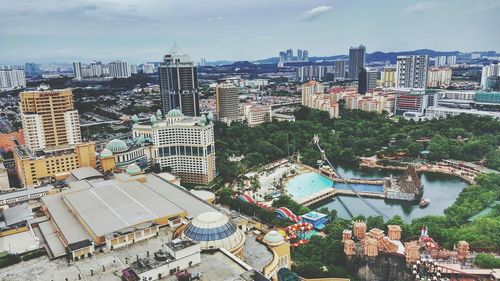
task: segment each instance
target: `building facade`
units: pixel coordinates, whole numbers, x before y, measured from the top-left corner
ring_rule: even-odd
[[[127,78],[131,76],[130,67],[128,63],[127,62],[119,61],[113,61],[108,64],[109,72],[109,76],[115,78]],[[102,67],[101,70],[102,72]]]
[[[387,67],[383,69],[381,73],[381,86],[384,88],[392,88],[396,86],[396,68],[391,67]]]
[[[349,76],[348,74],[349,79],[353,80],[357,80],[358,78],[360,69],[365,67],[366,53],[366,47],[363,45],[361,45],[357,47],[351,47],[349,50]]]
[[[26,87],[26,79],[25,75],[24,70],[20,69],[10,69],[4,70],[0,69],[0,90],[10,90],[18,88],[22,88]]]
[[[163,112],[168,112],[173,109],[179,109],[184,114],[188,116],[199,116],[199,104],[198,87],[197,68],[188,55],[184,53],[175,45],[164,57],[164,61],[160,65],[158,71],[159,71],[160,89],[162,104],[162,108]]]
[[[81,62],[73,62],[73,71],[74,79],[79,80],[81,80],[83,78],[82,71],[82,66]]]
[[[414,88],[422,89],[426,88],[427,83],[428,61],[428,55],[412,55],[408,56],[397,56],[396,81],[396,88],[405,88],[409,89]]]
[[[428,69],[427,87],[446,87],[450,85],[451,84],[451,80],[452,72],[451,68],[434,68],[436,67]]]
[[[250,127],[254,127],[262,124],[267,122],[271,122],[272,120],[272,113],[271,106],[269,105],[246,105],[242,107],[244,112],[243,114],[248,126]]]
[[[152,144],[151,157],[153,163],[159,163],[162,168],[166,167],[170,167],[173,173],[180,177],[182,182],[202,184],[207,184],[213,180],[216,176],[215,159],[215,147],[213,123],[213,117],[210,113],[207,118],[204,114],[200,117],[192,117],[184,116],[180,110],[174,109],[167,113],[164,119],[158,119],[154,115],[147,124],[135,123],[132,128],[133,138],[143,137],[151,140]]]
[[[219,83],[216,88],[216,105],[217,119],[224,122],[229,123],[234,121],[238,121],[239,115],[239,105],[238,90],[234,84],[225,82],[223,83]]]
[[[345,78],[346,68],[346,61],[344,60],[339,60],[334,62],[334,75],[335,79],[340,80]]]

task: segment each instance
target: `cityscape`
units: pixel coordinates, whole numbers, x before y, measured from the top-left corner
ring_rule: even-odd
[[[42,0],[36,4],[29,1],[1,3],[0,31],[0,74],[0,281],[45,280],[55,281],[92,280],[323,281],[447,281],[500,280],[500,43],[494,19],[500,12],[497,0],[444,2],[383,0],[378,3],[342,3],[338,1],[289,1],[238,3],[225,0],[176,3],[156,1],[78,1]],[[479,20],[472,25],[437,12],[444,10]],[[386,13],[385,18],[374,22],[373,13]],[[372,26],[360,32],[357,25]],[[375,28],[384,35],[372,37]]]

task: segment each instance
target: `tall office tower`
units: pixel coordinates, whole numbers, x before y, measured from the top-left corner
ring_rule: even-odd
[[[279,62],[285,62],[286,58],[286,53],[282,51],[280,52],[279,53]]]
[[[349,74],[348,78],[352,80],[357,80],[358,78],[360,69],[365,67],[366,51],[366,47],[363,45],[361,45],[357,47],[351,47],[349,50]]]
[[[117,61],[113,61],[108,64],[109,72],[109,76],[113,77],[114,78],[127,78],[131,76],[129,64],[127,62]]]
[[[345,78],[345,74],[346,62],[345,60],[337,60],[339,61],[335,61],[335,69],[334,73],[335,79],[341,79]]]
[[[303,51],[300,49],[298,49],[297,52],[297,59],[298,61],[302,61],[303,59]]]
[[[293,61],[293,50],[291,49],[287,49],[286,52],[286,60],[284,60],[288,62]]]
[[[82,73],[82,67],[81,62],[73,62],[73,68],[74,78],[77,80],[81,80],[83,76]]]
[[[199,105],[198,86],[197,69],[193,62],[188,55],[181,51],[177,44],[169,51],[171,52],[164,56],[164,60],[160,65],[158,70],[159,74],[160,89],[163,112],[168,112],[173,109],[180,109],[184,115],[191,116],[199,116]]]
[[[154,73],[154,64],[150,63],[144,63],[142,69],[143,69],[143,73],[146,74],[150,74]]]
[[[94,61],[90,64],[91,76],[99,77],[103,76],[103,66],[101,62],[99,61]]]
[[[302,56],[302,60],[307,61],[308,61],[308,50],[303,50]]]
[[[0,90],[10,90],[18,88],[22,88],[26,87],[26,79],[24,70],[20,69],[3,69],[5,70],[0,70]]]
[[[481,88],[484,90],[488,89],[487,88],[487,81],[488,77],[493,77],[500,76],[500,67],[498,62],[496,60],[489,65],[484,65],[482,69],[481,82]]]
[[[70,145],[81,143],[80,125],[77,110],[75,110],[73,103],[73,97],[71,89],[65,89],[61,90],[33,91],[20,92],[20,112],[24,135],[26,146],[33,150],[37,150],[59,146]]]
[[[366,93],[368,89],[367,82],[368,81],[367,72],[366,68],[361,68],[358,74],[358,93],[360,94],[364,94]]]
[[[229,123],[238,120],[239,114],[239,103],[238,90],[234,84],[228,82],[224,82],[218,84],[216,88],[216,108],[217,116],[218,120],[224,122]]]
[[[20,93],[20,111],[25,141],[25,145],[14,148],[14,157],[17,173],[23,186],[29,187],[56,179],[64,179],[70,170],[81,167],[96,167],[95,143],[81,143],[81,137],[78,113],[74,108],[71,89],[62,90],[28,91]]]
[[[132,130],[134,138],[143,136],[151,139],[153,144],[152,159],[153,163],[159,163],[161,167],[172,167],[172,172],[180,177],[182,182],[202,184],[207,184],[213,180],[216,175],[215,160],[215,147],[213,121],[210,112],[207,116],[195,117],[185,117],[179,109],[172,109],[162,118],[158,119],[153,116],[148,124],[144,124],[137,123],[133,125]]]
[[[382,70],[381,75],[381,86],[384,88],[391,88],[396,86],[396,68],[390,67],[386,67]]]
[[[396,88],[415,88],[424,89],[427,85],[428,59],[428,55],[412,55],[408,56],[397,56],[396,79]]]

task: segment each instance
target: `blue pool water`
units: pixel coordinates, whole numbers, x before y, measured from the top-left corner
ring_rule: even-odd
[[[294,200],[299,200],[312,194],[328,188],[332,188],[332,183],[335,188],[342,189],[348,189],[347,185],[342,183],[334,183],[328,178],[324,176],[314,172],[309,172],[297,176],[288,181],[287,186],[287,192],[291,195]],[[379,185],[357,184],[352,184],[350,185],[358,191],[365,192],[383,192],[383,186]]]

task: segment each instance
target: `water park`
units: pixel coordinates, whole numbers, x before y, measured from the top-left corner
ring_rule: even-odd
[[[285,240],[290,242],[290,247],[296,247],[308,243],[312,236],[317,235],[323,235],[322,231],[328,222],[329,220],[327,215],[314,211],[312,211],[301,216],[296,215],[292,211],[285,207],[280,207],[273,210],[275,211],[276,217],[282,220],[288,220],[295,223],[284,228],[278,228],[277,231],[282,235]],[[257,201],[247,194],[242,194],[237,197],[242,201],[250,204],[254,204],[261,208],[272,209],[272,208]]]

